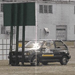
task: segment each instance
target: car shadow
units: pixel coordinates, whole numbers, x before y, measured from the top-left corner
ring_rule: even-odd
[[[48,66],[63,66],[59,63],[50,63],[46,65],[41,64],[37,66],[38,65],[34,66],[33,66],[29,64],[24,63],[26,64],[22,65],[23,64],[17,65],[21,67],[21,66],[32,67],[37,67]]]

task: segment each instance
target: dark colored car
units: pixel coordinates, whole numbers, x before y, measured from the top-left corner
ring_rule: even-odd
[[[24,62],[30,62],[32,66],[33,65],[39,65],[40,61],[43,65],[47,65],[49,61],[50,62],[60,62],[61,65],[66,65],[71,57],[69,51],[68,52],[68,48],[62,41],[56,40],[52,41],[36,41],[38,42],[32,41],[28,42],[25,46],[24,57]],[[17,63],[18,62],[17,64],[19,64],[19,62],[22,62],[22,51],[21,47],[18,51],[18,56],[17,61],[18,59]],[[16,57],[15,51],[13,51],[11,52],[12,56],[12,60],[10,64],[13,65],[15,65]],[[10,60],[10,55],[9,58]]]

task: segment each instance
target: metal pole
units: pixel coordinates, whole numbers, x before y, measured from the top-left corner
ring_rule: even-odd
[[[16,65],[18,65],[18,46],[19,34],[19,26],[17,24],[16,31]]]
[[[25,13],[24,4],[23,5],[23,24],[22,37],[22,65],[24,65],[24,57],[25,59],[24,55],[25,43],[25,20],[24,22],[25,17]]]
[[[13,42],[13,25],[11,25],[10,32],[10,51],[9,55],[10,57],[9,64],[11,64],[12,60],[12,55],[11,55]]]
[[[22,37],[22,65],[24,65],[24,54],[25,42],[25,26],[23,25]]]
[[[20,23],[19,19],[20,20],[19,16],[20,14],[19,5],[17,4],[16,8],[17,6],[17,12],[16,10],[17,14],[17,21],[16,34],[16,64],[17,66],[19,61],[18,60],[18,47],[19,35],[19,21]]]
[[[7,38],[6,40],[6,61],[7,59]]]

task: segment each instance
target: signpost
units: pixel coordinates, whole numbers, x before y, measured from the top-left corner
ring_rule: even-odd
[[[25,3],[17,3],[13,4],[15,3],[9,4],[5,4],[3,5],[4,19],[4,26],[10,26],[11,30],[10,39],[10,52],[12,52],[13,38],[13,26],[16,26],[16,62],[15,60],[16,64],[15,65],[19,64],[18,63],[18,48],[19,34],[19,26],[22,26],[23,27],[22,32],[22,65],[24,65],[24,55],[25,41],[25,26],[35,26],[35,2],[29,2]],[[12,61],[12,54],[10,54],[10,58],[9,63],[10,65]]]

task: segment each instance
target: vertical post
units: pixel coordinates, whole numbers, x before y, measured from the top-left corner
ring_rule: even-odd
[[[35,12],[35,20],[36,24],[35,22],[36,28],[36,38],[35,36],[36,39],[35,40],[37,44],[37,2],[36,0]],[[37,58],[37,51],[36,53],[36,60]]]
[[[25,26],[23,25],[22,37],[22,65],[24,65],[24,57],[25,59],[24,54],[25,42]]]
[[[19,25],[17,25],[16,30],[16,65],[18,65],[18,46],[19,34]]]
[[[13,63],[12,62],[12,56],[11,52],[12,52],[13,40],[13,26],[15,25],[14,21],[15,17],[15,8],[13,3],[11,6],[11,20],[10,33],[10,54],[9,52],[10,57],[9,64]]]
[[[24,9],[24,3],[23,5],[23,23],[22,36],[22,65],[24,65],[24,57],[25,59],[24,55],[25,43],[25,20],[24,22],[25,14],[25,10],[27,9]]]
[[[7,38],[6,40],[6,61],[7,59]]]
[[[16,11],[15,9],[17,16],[17,20],[15,21],[17,21],[16,34],[16,65],[18,65],[18,61],[19,63],[18,58],[18,47],[19,35],[19,27],[20,17],[19,19],[20,11],[20,4],[16,4],[16,6],[14,6],[18,9]]]
[[[11,25],[10,30],[10,51],[9,55],[10,57],[9,64],[11,64],[12,60],[12,55],[11,55],[13,42],[13,25]]]

